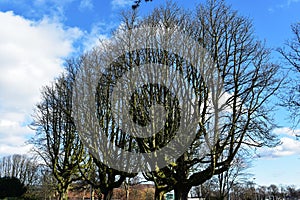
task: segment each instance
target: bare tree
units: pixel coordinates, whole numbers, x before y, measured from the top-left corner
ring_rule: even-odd
[[[279,48],[278,50],[284,57],[294,68],[296,70],[299,72],[300,72],[300,32],[300,23],[296,23],[292,25],[291,28],[293,34],[293,38],[285,42],[287,48],[288,48],[287,50],[283,48]]]
[[[249,168],[249,163],[244,153],[244,156],[240,155],[242,154],[240,152],[234,159],[231,164],[230,168],[226,171],[222,173],[217,175],[218,195],[218,199],[228,199],[229,194],[230,196],[230,191],[235,183],[240,183],[245,181],[243,180],[248,178],[248,174],[243,171],[248,168]]]
[[[192,188],[191,193],[193,197],[210,199],[208,198],[225,199],[236,199],[233,197],[241,194],[235,194],[239,191],[240,193],[242,190],[241,188],[237,188],[237,185],[241,186],[248,182],[250,176],[252,175],[244,172],[249,166],[249,162],[244,155],[238,155],[234,160],[230,168],[226,171],[220,174],[213,176],[211,179],[200,185]]]
[[[0,177],[13,177],[18,178],[21,182],[23,184],[26,186],[32,186],[37,184],[38,183],[39,175],[39,165],[36,159],[25,155],[23,155],[13,154],[15,155],[2,157],[1,161],[0,162]]]
[[[106,165],[95,155],[94,147],[99,148],[100,146],[90,146],[98,143],[99,136],[100,132],[95,132],[89,137],[83,133],[87,130],[92,129],[98,125],[93,124],[91,119],[89,117],[88,124],[83,128],[79,129],[81,138],[89,152],[84,153],[86,159],[79,163],[79,170],[83,180],[91,186],[92,190],[99,190],[105,200],[111,200],[113,193],[113,189],[121,186],[121,185],[127,177],[133,177],[137,175],[134,173],[127,173],[123,171],[117,170]],[[111,113],[106,112],[107,110],[107,104],[109,97],[105,95],[109,88],[99,85],[95,96],[92,96],[92,101],[97,108],[97,120],[104,131],[104,134],[110,138],[109,142],[120,144],[124,142],[125,139],[119,131],[113,129],[114,125],[114,122],[111,117]],[[89,72],[84,70],[90,70],[90,66],[103,66],[99,61],[100,54],[99,52],[99,48],[95,48],[81,56],[79,60],[73,60],[73,63],[70,63],[71,65],[78,66],[78,70],[84,73],[80,73],[87,80],[91,81]],[[76,81],[77,86],[85,84],[83,79],[80,79],[80,75],[77,74]],[[72,102],[77,105],[79,104],[85,106],[83,99],[79,98]],[[83,109],[81,114],[85,114],[89,113],[88,109]],[[84,91],[79,89],[80,91],[76,90],[75,93]],[[94,71],[91,73],[99,73]],[[75,115],[79,119],[81,118]]]
[[[290,185],[285,187],[284,187],[281,195],[283,198],[298,199],[299,199],[300,195],[300,189],[298,189],[294,186],[296,185]]]
[[[201,100],[202,108],[201,112],[203,117],[201,118],[194,142],[186,152],[172,164],[162,169],[146,174],[146,178],[155,182],[157,191],[163,193],[172,189],[175,191],[175,199],[186,199],[189,191],[192,186],[199,185],[210,179],[213,175],[220,174],[228,170],[242,145],[257,147],[277,145],[275,138],[271,133],[273,126],[270,114],[272,107],[268,107],[269,98],[277,91],[281,83],[281,79],[277,76],[278,70],[278,66],[269,61],[270,50],[266,49],[262,43],[254,39],[252,26],[250,21],[246,18],[240,16],[222,1],[210,0],[205,4],[198,7],[197,12],[193,19],[193,24],[189,27],[184,26],[186,31],[190,30],[196,39],[210,54],[215,64],[217,77],[214,83],[214,88],[210,88],[201,83],[196,87],[204,94]],[[195,144],[200,143],[209,133],[208,109],[209,93],[216,99],[215,103],[218,104],[225,95],[229,95],[222,106],[227,107],[225,112],[214,118],[215,121],[223,122],[215,127],[217,137],[214,145],[207,154],[203,155],[196,153],[200,146]],[[152,23],[163,22],[162,25],[166,28],[175,23],[181,22],[178,26],[182,28],[182,19],[178,9],[172,9],[168,6],[165,8],[156,9],[149,19],[157,19]],[[161,195],[156,195],[157,199],[161,198]],[[222,90],[219,86],[223,86]]]
[[[257,189],[257,194],[259,199],[266,199],[267,197],[267,187],[265,186],[259,186]]]
[[[271,133],[273,126],[271,116],[272,107],[269,103],[270,97],[275,94],[281,84],[281,80],[278,74],[278,66],[269,61],[270,50],[254,38],[252,24],[248,19],[240,16],[221,0],[208,0],[205,4],[199,5],[195,15],[191,15],[174,4],[170,2],[164,7],[157,8],[147,17],[139,20],[136,16],[136,12],[128,13],[119,29],[113,33],[113,39],[105,42],[92,53],[85,65],[90,67],[84,69],[82,79],[85,83],[78,92],[82,94],[77,102],[82,104],[81,110],[90,107],[95,107],[95,97],[86,98],[85,88],[92,87],[97,81],[96,100],[97,109],[92,112],[84,112],[87,121],[94,118],[94,125],[98,126],[94,134],[86,135],[86,140],[91,149],[99,149],[100,145],[111,147],[105,151],[103,156],[112,155],[119,156],[119,149],[129,152],[146,153],[155,152],[170,142],[174,138],[180,124],[179,118],[185,118],[185,112],[181,112],[183,107],[179,107],[178,101],[166,87],[153,83],[145,84],[133,91],[130,97],[129,106],[129,118],[140,126],[153,125],[150,114],[151,106],[159,104],[171,115],[167,116],[166,122],[158,133],[147,138],[133,137],[120,128],[112,112],[113,105],[108,101],[113,97],[114,87],[126,72],[143,65],[154,63],[170,66],[170,70],[178,71],[183,74],[187,82],[187,87],[195,90],[200,118],[197,122],[197,130],[184,133],[195,136],[191,145],[186,149],[179,140],[176,144],[181,148],[174,148],[169,150],[175,152],[181,149],[187,150],[180,157],[170,162],[168,166],[143,173],[146,179],[155,183],[156,189],[156,199],[162,199],[165,192],[174,189],[176,199],[187,199],[188,192],[194,186],[200,185],[211,178],[228,170],[242,146],[258,147],[265,146],[272,146],[277,144],[276,138]],[[187,51],[198,64],[209,60],[202,59],[208,54],[212,61],[210,68],[211,74],[206,77],[198,71],[194,65],[188,62],[189,58],[183,58],[163,47],[165,43],[180,46],[181,51]],[[191,43],[184,43],[184,38],[177,35],[175,30],[181,30],[196,41],[196,45],[191,47]],[[103,140],[98,143],[100,129],[105,130],[101,133],[106,136],[107,141],[103,145]],[[207,51],[207,54],[196,51],[198,45]],[[81,126],[85,132],[91,133],[90,126]],[[131,49],[137,43],[146,48]],[[133,28],[139,28],[145,31],[134,33]],[[111,163],[121,166],[124,157],[120,156],[120,163]],[[99,72],[102,80],[93,79]],[[206,146],[209,147],[206,153],[201,153]],[[120,95],[126,95],[129,91],[124,91]],[[154,32],[157,37],[151,38]],[[80,118],[79,122],[85,121]],[[147,27],[152,29],[142,29]]]
[[[277,185],[272,184],[268,187],[267,188],[269,196],[269,198],[274,199],[278,199],[279,197],[279,190],[277,186]]]
[[[282,55],[287,62],[292,68],[288,67],[290,69],[294,72],[294,77],[295,79],[299,79],[300,67],[300,23],[296,23],[291,26],[291,29],[293,34],[293,38],[289,40],[286,41],[285,45],[286,46],[282,48],[278,48],[278,52]],[[300,90],[299,86],[296,80],[295,82],[293,78],[292,80],[288,81],[287,86],[288,87],[283,98],[283,103],[282,103],[284,107],[288,108],[291,114],[290,116],[294,121],[297,125],[300,122],[298,116],[298,114],[300,110],[300,101],[299,103]],[[292,83],[296,82],[296,84]]]
[[[72,86],[74,79],[74,72],[75,68],[69,68],[69,74],[60,76],[51,86],[45,86],[42,92],[42,101],[36,106],[36,110],[34,118],[34,123],[32,127],[36,130],[36,134],[30,141],[34,146],[34,150],[40,158],[42,158],[44,162],[51,171],[51,172],[57,181],[57,190],[59,194],[59,199],[67,199],[67,194],[70,184],[74,181],[80,179],[80,176],[78,167],[84,158],[84,149],[77,132],[71,115],[72,113]]]

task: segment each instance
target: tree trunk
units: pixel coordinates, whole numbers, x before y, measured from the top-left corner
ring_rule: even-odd
[[[125,180],[124,184],[125,192],[125,200],[129,200],[129,196],[130,192],[129,189],[129,185]]]
[[[155,200],[164,200],[164,196],[165,192],[163,191],[159,191],[156,187],[155,194]]]
[[[113,190],[109,190],[108,192],[103,193],[104,197],[104,200],[111,200],[113,195]]]
[[[129,200],[129,195],[130,193],[129,188],[126,188],[126,200]]]
[[[95,191],[92,185],[90,185],[90,200],[94,200],[95,192]]]
[[[190,191],[190,188],[183,185],[179,185],[181,186],[177,186],[174,188],[175,200],[187,200],[189,191]]]
[[[63,195],[63,200],[68,200],[68,190],[66,190]]]
[[[227,199],[226,196],[222,195],[219,195],[221,196],[217,199],[222,200],[226,200]]]
[[[62,187],[61,189],[60,187],[58,191],[59,195],[59,200],[68,200],[68,188],[67,188]]]
[[[59,200],[68,200],[68,192],[59,192]]]

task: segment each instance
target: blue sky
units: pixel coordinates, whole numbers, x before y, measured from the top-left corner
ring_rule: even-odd
[[[41,87],[49,82],[62,71],[62,67],[65,59],[73,55],[77,55],[97,44],[98,39],[109,37],[110,31],[119,24],[121,10],[126,8],[130,9],[133,1],[128,0],[14,0],[0,0],[0,133],[0,155],[7,155],[15,153],[26,153],[31,147],[23,143],[35,133],[27,125],[30,121],[34,106],[39,100]],[[272,149],[263,149],[258,152],[262,157],[253,159],[252,168],[248,170],[254,174],[256,183],[260,185],[281,184],[293,184],[300,187],[299,179],[300,175],[300,142],[296,140],[294,136],[295,132],[300,133],[298,129],[293,132],[286,113],[281,109],[275,113],[276,123],[281,127],[273,131],[281,137],[282,145]],[[291,37],[290,25],[300,20],[300,0],[228,0],[227,2],[242,15],[250,18],[253,22],[256,37],[266,41],[267,46],[274,48],[282,46],[285,40]],[[150,3],[143,3],[139,9],[141,14],[149,13],[154,7],[165,1],[162,0],[154,0]],[[181,6],[191,9],[204,0],[173,0]],[[277,53],[273,53],[273,60],[280,60]]]

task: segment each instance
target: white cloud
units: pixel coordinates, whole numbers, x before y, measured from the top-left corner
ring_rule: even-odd
[[[47,84],[62,71],[62,64],[64,60],[73,50],[73,42],[82,36],[82,32],[77,28],[66,28],[61,24],[46,18],[37,22],[28,20],[16,15],[12,12],[0,12],[0,23],[3,28],[0,31],[0,127],[0,155],[14,152],[18,153],[22,150],[28,149],[28,147],[21,147],[28,136],[34,132],[24,125],[28,122],[34,105],[38,102],[42,86]]]
[[[112,3],[113,10],[114,9],[121,8],[132,5],[133,3],[133,1],[131,0],[113,0]]]
[[[280,139],[281,140],[281,144],[278,146],[274,148],[271,148],[265,149],[260,152],[260,156],[263,157],[270,158],[287,156],[296,155],[300,155],[300,141],[285,137]]]
[[[29,151],[32,147],[32,145],[26,145],[25,142],[26,138],[29,138],[31,134],[32,130],[30,130],[28,126],[23,126],[23,125],[16,122],[16,118],[14,118],[10,121],[6,119],[9,119],[11,117],[7,116],[6,115],[5,120],[0,120],[0,155],[22,154],[23,154]],[[14,115],[17,117],[17,114]]]
[[[300,130],[298,129],[294,130],[288,127],[282,127],[284,128],[280,128],[274,129],[273,133],[274,133],[281,137],[280,140],[281,144],[273,148],[267,148],[260,150],[259,156],[263,157],[270,158],[286,156],[295,155],[300,155],[300,141],[296,139],[296,136],[300,134]]]
[[[80,9],[82,11],[87,9],[88,10],[92,10],[94,6],[93,5],[92,1],[90,0],[81,0],[79,7],[79,11]]]
[[[282,134],[285,135],[292,136],[294,137],[300,135],[300,129],[295,129],[295,130],[288,127],[283,127],[281,128],[277,128],[273,130],[273,134],[274,133],[278,135]]]

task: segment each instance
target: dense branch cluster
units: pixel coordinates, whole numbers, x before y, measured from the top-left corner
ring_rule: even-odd
[[[285,91],[282,96],[282,106],[288,109],[290,112],[291,119],[294,121],[295,125],[298,125],[300,121],[299,115],[300,107],[299,96],[300,98],[300,88],[298,83],[300,68],[300,24],[299,22],[292,25],[291,28],[293,34],[293,38],[289,40],[287,40],[284,47],[282,48],[278,48],[278,52],[282,55],[286,62],[287,66],[287,67],[293,74],[290,79],[286,81],[286,86]],[[299,137],[298,134],[297,137]]]

